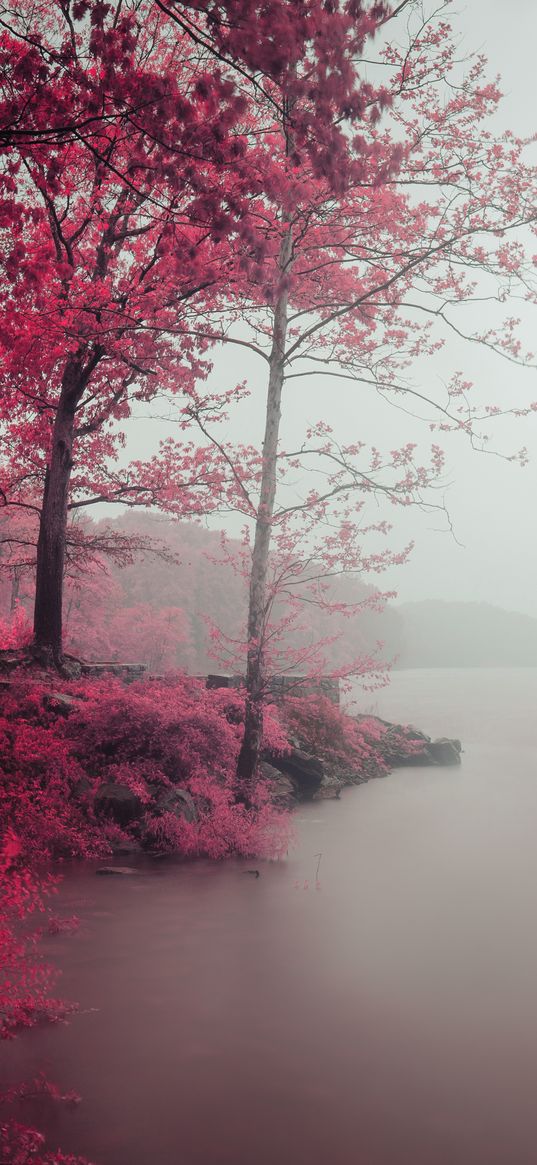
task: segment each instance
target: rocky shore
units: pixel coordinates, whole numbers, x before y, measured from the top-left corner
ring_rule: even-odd
[[[344,787],[366,784],[370,780],[388,776],[393,769],[404,767],[455,767],[461,764],[462,745],[458,739],[440,738],[435,740],[413,727],[394,724],[375,717],[354,717],[365,724],[378,726],[381,731],[380,744],[376,736],[374,754],[369,761],[343,767],[322,753],[312,754],[306,741],[297,737],[292,740],[290,749],[287,753],[265,752],[261,765],[261,774],[271,788],[273,803],[280,808],[292,809],[304,802],[339,798]],[[99,788],[94,799],[94,810],[98,816],[107,816],[123,827],[142,819],[143,807],[132,789],[117,783],[106,783]],[[190,821],[196,820],[196,804],[188,790],[177,786],[155,800],[154,811],[171,812]]]
[[[0,678],[0,801],[23,846],[43,858],[81,857],[138,850],[217,858],[238,854],[258,854],[271,845],[275,853],[283,851],[289,811],[302,802],[339,797],[346,786],[360,785],[402,766],[459,766],[462,744],[456,740],[434,740],[412,727],[393,724],[371,715],[353,715],[324,694],[286,695],[265,706],[265,748],[261,760],[262,785],[251,790],[251,802],[237,796],[235,772],[244,714],[244,694],[232,688],[212,690],[199,678],[179,675],[131,682],[113,675],[55,684],[53,675],[22,671]]]
[[[308,750],[306,740],[294,739],[289,754],[265,754],[262,764],[263,776],[273,784],[275,802],[290,808],[303,801],[340,797],[342,789],[349,786],[365,784],[372,779],[387,776],[393,769],[413,766],[426,767],[455,767],[461,764],[462,744],[458,739],[441,738],[434,740],[414,727],[395,724],[367,715],[353,718],[367,726],[376,725],[380,730],[380,740],[375,737],[374,755],[367,762],[361,759],[359,765],[342,767],[320,752],[313,756]]]

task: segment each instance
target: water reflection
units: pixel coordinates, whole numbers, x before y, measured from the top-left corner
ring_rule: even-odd
[[[460,771],[407,770],[299,812],[300,848],[285,865],[262,865],[260,879],[243,876],[243,865],[159,863],[128,879],[99,879],[79,869],[64,883],[64,905],[83,916],[82,933],[49,940],[49,951],[64,969],[62,994],[81,1000],[82,1012],[68,1027],[30,1033],[8,1052],[23,1073],[47,1063],[57,1082],[84,1094],[80,1108],[46,1115],[52,1140],[105,1165],[419,1165],[535,1165],[534,1081],[537,1070],[537,937],[535,931],[537,787],[532,719],[537,693],[537,673],[527,670],[472,688],[467,674],[438,673],[427,681],[429,724],[415,713],[424,690],[424,673],[400,673],[380,712],[418,721],[429,731],[461,734],[468,746]]]

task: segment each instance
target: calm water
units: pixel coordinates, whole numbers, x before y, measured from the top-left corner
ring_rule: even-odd
[[[48,940],[49,954],[63,967],[62,995],[79,1000],[83,1010],[68,1026],[28,1034],[2,1053],[20,1073],[46,1066],[54,1080],[83,1094],[83,1103],[73,1111],[42,1109],[52,1140],[103,1165],[532,1165],[537,1160],[537,725],[537,670],[419,672],[396,672],[390,691],[366,696],[362,703],[387,717],[414,722],[433,735],[460,735],[466,748],[462,770],[405,770],[298,813],[299,846],[284,865],[264,864],[258,881],[244,874],[241,864],[184,866],[161,862],[129,879],[100,879],[87,869],[70,875],[63,888],[64,907],[76,910],[83,922],[79,935]],[[315,890],[315,868],[321,851],[320,890]]]

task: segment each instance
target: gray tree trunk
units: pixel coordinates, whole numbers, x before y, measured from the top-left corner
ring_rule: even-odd
[[[265,638],[267,613],[267,585],[272,523],[276,491],[278,446],[281,415],[281,400],[284,377],[288,316],[287,276],[290,270],[293,246],[292,232],[289,227],[281,242],[279,258],[280,284],[274,308],[274,317],[267,397],[265,430],[262,454],[262,472],[259,503],[256,521],[249,592],[247,639],[246,693],[244,734],[238,760],[237,773],[239,787],[246,797],[252,786],[261,748],[263,732],[263,714],[266,686]]]

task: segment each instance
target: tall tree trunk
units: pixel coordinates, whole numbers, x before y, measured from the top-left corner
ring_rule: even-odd
[[[34,639],[36,652],[44,664],[61,667],[63,651],[62,632],[62,608],[69,487],[72,464],[72,454],[75,410],[62,392],[55,420],[49,465],[47,466],[38,540],[35,605],[34,612]]]
[[[265,639],[267,611],[267,583],[272,522],[276,492],[278,447],[281,413],[281,398],[283,386],[288,319],[288,299],[287,278],[290,268],[293,248],[292,231],[289,227],[282,239],[278,262],[280,277],[280,284],[274,308],[274,318],[267,393],[266,420],[262,456],[262,472],[259,503],[256,521],[249,592],[245,716],[244,733],[237,766],[238,785],[246,797],[254,779],[262,742],[264,701],[266,693],[266,680]]]
[[[84,368],[80,354],[73,354],[66,364],[53,428],[51,452],[46,472],[37,548],[37,563],[34,617],[34,651],[38,659],[47,666],[63,666],[62,609],[70,479],[73,462],[73,450],[76,411],[89,378],[102,353],[95,353]]]

